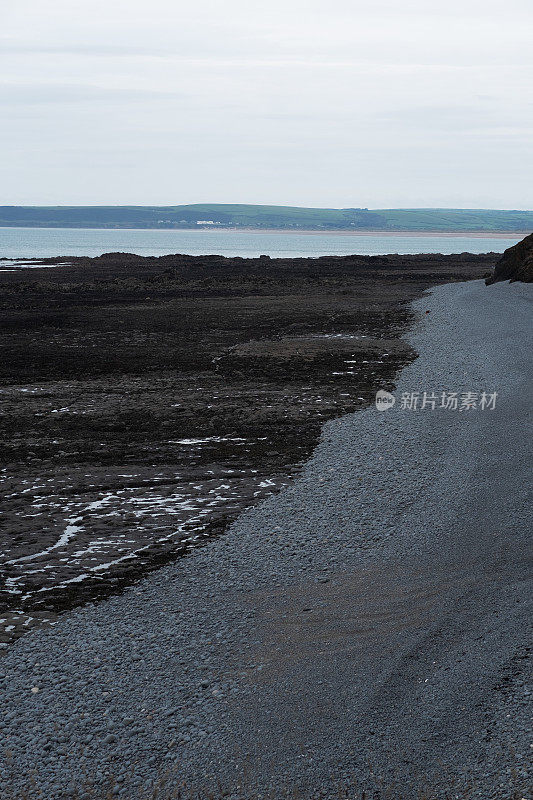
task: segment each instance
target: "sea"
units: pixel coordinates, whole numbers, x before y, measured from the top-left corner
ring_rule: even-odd
[[[454,254],[464,252],[477,253],[502,252],[523,238],[524,234],[469,235],[404,233],[400,234],[340,232],[336,233],[245,230],[100,229],[0,227],[0,257],[32,259],[53,256],[97,256],[107,252],[128,252],[148,256],[180,253],[194,255],[217,254],[227,256],[254,257],[261,255],[276,257],[311,257],[354,254],[369,255],[427,253]]]

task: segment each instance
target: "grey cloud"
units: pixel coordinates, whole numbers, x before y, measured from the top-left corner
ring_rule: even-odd
[[[115,88],[74,84],[35,84],[0,84],[0,102],[5,105],[13,105],[17,106],[51,104],[91,103],[98,102],[104,103],[115,102],[132,103],[162,100],[172,98],[178,98],[181,94],[174,92],[128,88]]]
[[[406,107],[375,115],[376,121],[381,124],[433,130],[463,132],[482,129],[485,133],[492,129],[499,129],[505,127],[527,128],[533,124],[533,117],[530,111],[526,116],[522,109],[518,109],[511,106],[502,114],[502,102],[488,102],[479,101],[467,106],[436,106]],[[533,106],[528,102],[527,106]]]
[[[261,4],[243,0],[204,0],[200,7],[171,0],[93,0],[84,4],[67,0],[10,2],[2,13],[0,101],[6,109],[0,129],[3,159],[2,188],[6,202],[105,203],[174,202],[177,190],[183,202],[198,200],[344,206],[353,204],[354,190],[368,206],[445,205],[530,206],[533,201],[527,167],[532,151],[525,138],[531,123],[532,48],[525,44],[533,15],[531,0],[507,0],[503,14],[501,0],[446,0],[446,4],[417,0],[272,0]]]

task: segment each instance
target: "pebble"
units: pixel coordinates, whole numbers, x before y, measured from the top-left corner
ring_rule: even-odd
[[[249,751],[251,764],[260,757],[261,737],[275,737],[268,713],[284,715],[289,679],[281,673],[271,708],[264,708],[248,741],[242,741],[239,711],[253,703],[252,679],[261,682],[278,655],[282,639],[267,654],[261,653],[256,629],[277,587],[294,589],[300,579],[311,592],[298,600],[303,612],[323,611],[318,599],[335,591],[336,574],[348,566],[360,571],[367,553],[379,552],[390,531],[396,531],[397,503],[378,499],[402,497],[413,520],[419,515],[420,493],[439,481],[441,465],[438,456],[419,464],[419,442],[428,431],[427,420],[414,416],[408,436],[393,425],[395,410],[382,417],[372,410],[327,423],[322,441],[292,487],[243,514],[224,536],[148,576],[139,585],[105,601],[65,615],[54,628],[36,630],[16,643],[2,659],[9,678],[2,687],[2,707],[10,709],[2,718],[2,740],[8,741],[17,769],[6,774],[0,761],[0,797],[4,800],[66,797],[67,786],[85,786],[86,777],[97,776],[99,789],[79,795],[81,800],[105,800],[111,785],[128,800],[142,800],[153,795],[158,780],[169,774],[176,785],[183,780],[204,790],[210,776],[228,783],[229,796],[241,800],[238,748]],[[472,800],[501,800],[509,795],[506,768],[522,770],[525,757],[508,764],[505,746],[514,739],[514,752],[520,755],[531,746],[524,702],[530,692],[512,681],[479,729],[490,731],[490,741],[473,736],[464,740],[460,759],[449,768],[463,767],[475,776]],[[382,765],[374,761],[380,741],[386,742],[391,759],[402,748],[372,721],[376,733],[367,741],[358,740],[355,723],[349,741],[325,740],[320,753],[301,753],[272,765],[255,797],[282,797],[283,769],[293,788],[309,776],[329,800],[335,780],[344,771],[349,780],[352,759],[361,756],[376,769]],[[439,378],[438,363],[449,365],[445,380],[455,387],[464,384],[464,364],[451,336],[462,320],[454,316],[463,287],[452,284],[423,299],[432,308],[430,333],[412,333],[412,343],[420,348],[421,356],[400,377],[400,390]],[[496,304],[491,325],[502,325],[508,305],[523,288],[495,286],[489,292],[502,296],[501,307]],[[347,705],[358,684],[355,673],[348,684],[337,687]],[[474,381],[476,340],[464,343]],[[421,684],[417,692],[428,692],[427,715],[435,713],[431,684]],[[326,691],[338,680],[332,665],[332,674],[315,683]],[[46,689],[34,701],[28,686],[36,678]],[[298,623],[305,632],[313,625],[314,616],[298,616]],[[258,595],[265,600],[256,604],[258,622],[248,614]],[[280,541],[259,535],[261,531],[276,531]],[[367,524],[361,524],[361,505],[367,510]],[[381,454],[387,457],[387,470],[380,469]],[[328,480],[318,487],[317,478],[329,473]],[[69,725],[68,746],[60,740]],[[408,669],[418,670],[415,653]],[[478,369],[491,369],[490,359]],[[35,788],[29,781],[35,769]],[[439,739],[428,747],[440,748]],[[405,769],[412,775],[412,761]]]

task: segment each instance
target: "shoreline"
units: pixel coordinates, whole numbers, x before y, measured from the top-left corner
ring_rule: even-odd
[[[443,237],[448,238],[478,238],[513,239],[523,237],[529,234],[530,230],[520,231],[410,231],[372,230],[355,230],[299,229],[269,228],[221,227],[169,228],[105,227],[63,226],[42,226],[0,226],[0,230],[41,230],[70,231],[77,230],[100,231],[118,231],[175,232],[208,232],[212,233],[223,232],[265,234],[316,235],[347,236],[373,236],[423,238]]]
[[[518,236],[525,236],[524,232],[481,232],[477,231],[473,232],[433,231],[385,231],[375,230],[369,231],[347,230],[293,229],[289,230],[285,229],[235,228],[216,228],[220,230],[237,232],[241,231],[249,233],[278,233],[291,234],[348,236],[375,236],[421,238],[443,237],[448,238],[495,238],[514,239]],[[211,228],[202,228],[201,231],[211,231]]]
[[[9,530],[0,538],[1,562],[11,591],[0,591],[0,648],[35,625],[68,608],[112,594],[167,561],[180,557],[198,542],[223,531],[239,512],[287,483],[314,448],[321,423],[371,403],[379,387],[388,388],[399,368],[413,357],[399,338],[410,318],[405,305],[434,284],[483,277],[494,265],[494,255],[358,257],[355,271],[352,257],[268,260],[171,256],[151,260],[129,254],[110,254],[106,259],[74,258],[56,270],[51,259],[31,269],[31,288],[25,268],[1,273],[4,359],[0,369],[4,417],[0,424],[0,452],[9,469],[5,507]]]
[[[330,421],[295,484],[240,516],[224,537],[152,575],[115,598],[73,612],[52,630],[40,630],[20,641],[4,660],[0,678],[9,710],[3,732],[9,749],[0,783],[8,800],[39,790],[45,796],[67,796],[71,788],[100,800],[112,794],[138,800],[172,797],[178,785],[185,799],[202,792],[242,798],[282,797],[286,787],[298,786],[304,797],[334,797],[343,786],[346,798],[390,789],[390,797],[447,796],[451,785],[456,796],[480,800],[526,795],[529,736],[524,630],[527,624],[526,543],[530,507],[519,499],[530,446],[519,425],[528,408],[523,392],[523,337],[528,330],[529,286],[501,285],[488,289],[478,281],[439,286],[410,307],[419,320],[406,339],[420,355],[399,373],[394,392],[445,385],[458,389],[507,386],[493,411],[474,410],[463,416],[450,411],[366,411]],[[500,453],[507,448],[513,462],[502,461]],[[443,506],[443,486],[452,487]]]

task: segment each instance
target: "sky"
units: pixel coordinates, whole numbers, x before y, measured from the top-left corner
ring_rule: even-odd
[[[246,0],[75,0],[0,0],[0,154],[0,205],[173,204],[202,202],[251,203],[329,207],[445,207],[533,209],[533,3],[529,0],[270,0],[264,4]]]

